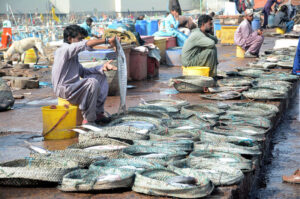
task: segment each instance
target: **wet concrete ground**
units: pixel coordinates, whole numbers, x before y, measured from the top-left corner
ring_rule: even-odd
[[[24,145],[24,140],[31,142],[38,146],[42,146],[50,150],[59,149],[63,149],[69,145],[76,142],[76,139],[57,141],[47,141],[43,142],[41,137],[42,127],[42,120],[41,107],[47,105],[56,104],[57,100],[54,95],[51,88],[45,88],[33,90],[24,90],[16,91],[16,93],[25,95],[25,99],[16,101],[14,110],[6,112],[0,112],[0,121],[5,121],[0,123],[0,162],[21,158],[28,156],[30,152]],[[299,130],[297,135],[293,129],[299,129],[299,120],[291,119],[297,114],[292,111],[290,117],[282,122],[274,136],[275,146],[272,157],[269,164],[264,172],[266,174],[266,178],[262,175],[260,186],[258,191],[253,194],[253,197],[262,198],[272,198],[276,197],[283,198],[285,193],[291,198],[295,198],[300,197],[299,193],[300,187],[281,183],[281,175],[286,174],[292,174],[299,164],[296,160],[300,151],[298,142],[300,141]],[[138,82],[131,82],[128,84],[137,86],[137,88],[128,90],[127,103],[128,107],[137,105],[142,97],[146,100],[167,98],[187,100],[194,104],[199,102],[200,98],[198,94],[176,94],[176,89],[168,87],[168,80],[173,77],[180,76],[181,72],[180,67],[170,67],[162,66],[160,70],[160,75],[158,79]],[[150,197],[130,192],[111,194],[75,194],[63,193],[55,188],[24,188],[0,187],[0,198],[101,198],[148,198]],[[253,59],[239,59],[235,57],[235,47],[231,46],[218,46],[219,58],[219,69],[226,71],[231,70],[235,67],[245,66],[249,62],[253,61]],[[114,113],[118,110],[119,100],[118,96],[108,97],[105,108],[109,113]],[[274,38],[266,38],[262,50],[272,48],[274,44]],[[299,113],[299,98],[297,98],[298,106],[298,115]]]
[[[259,185],[258,189],[251,194],[251,198],[300,198],[300,185],[295,184],[283,183],[282,178],[283,175],[292,175],[300,166],[300,103],[299,93],[300,89],[298,86],[298,92],[296,97],[292,101],[290,105],[289,109],[284,116],[280,124],[274,132],[273,137],[271,144],[271,152],[268,157],[266,161],[266,166],[262,170],[261,174],[259,177]]]

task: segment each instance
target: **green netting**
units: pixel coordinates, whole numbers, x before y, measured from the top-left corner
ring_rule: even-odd
[[[257,145],[251,147],[245,146],[241,146],[230,143],[222,142],[223,143],[215,142],[195,142],[194,145],[194,151],[204,151],[221,152],[237,154],[248,155],[259,155],[261,154],[260,149]]]
[[[59,189],[63,191],[70,192],[80,191],[81,192],[85,191],[106,190],[118,188],[126,188],[131,187],[133,182],[134,176],[134,171],[127,170],[115,168],[103,168],[100,170],[85,170],[81,169],[73,171],[69,173],[63,177],[61,185]]]
[[[188,168],[196,172],[198,172],[205,176],[213,182],[215,186],[223,186],[237,184],[242,180],[244,176],[241,170],[236,168],[231,167],[226,165],[208,165],[210,166],[202,165],[193,165],[191,159],[183,159],[185,160],[174,161],[170,166],[169,164],[168,169],[170,169],[176,172],[180,172],[181,169],[185,169]]]
[[[39,185],[39,182],[53,182],[57,183],[61,181],[63,176],[67,173],[73,170],[78,168],[78,164],[75,162],[67,160],[62,160],[47,158],[36,158],[30,157],[25,159],[20,159],[12,161],[6,162],[0,164],[0,185],[18,186],[29,185]]]
[[[132,189],[134,191],[150,195],[161,196],[165,196],[183,198],[199,198],[204,197],[210,195],[214,188],[212,182],[204,176],[199,173],[192,170],[186,170],[181,172],[180,174],[170,170],[164,169],[153,169],[155,170],[150,170],[139,173],[136,174],[134,185]],[[197,182],[195,185],[177,184],[167,182],[170,178],[178,176],[184,176],[182,175],[195,178]]]

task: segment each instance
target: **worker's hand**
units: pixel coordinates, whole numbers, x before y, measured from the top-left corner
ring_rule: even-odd
[[[174,25],[172,24],[169,26],[172,28],[174,28]]]
[[[108,42],[111,46],[112,47],[116,47],[116,37],[111,37],[113,38],[109,38],[108,41]]]
[[[258,34],[258,35],[262,35],[263,34],[263,30],[259,29],[257,30]]]
[[[114,60],[109,60],[111,61],[106,62],[103,66],[101,70],[103,71],[116,70],[118,70],[116,69],[118,68],[110,63]]]

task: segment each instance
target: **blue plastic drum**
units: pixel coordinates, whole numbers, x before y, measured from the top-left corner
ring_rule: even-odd
[[[147,34],[148,36],[152,36],[154,33],[158,31],[158,20],[150,20],[152,21],[147,21]]]
[[[141,35],[147,35],[147,21],[145,20],[137,20],[135,26],[136,32],[137,32]]]
[[[254,30],[258,30],[260,27],[260,19],[258,18],[254,18],[252,22],[252,29]]]

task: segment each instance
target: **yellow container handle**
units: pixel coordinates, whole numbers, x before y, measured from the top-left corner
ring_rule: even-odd
[[[65,120],[65,118],[69,113],[68,109],[61,117],[57,122],[50,130],[43,134],[43,136],[46,136],[47,135],[55,129],[60,123],[64,118]],[[66,108],[69,108],[69,106],[65,105]]]

